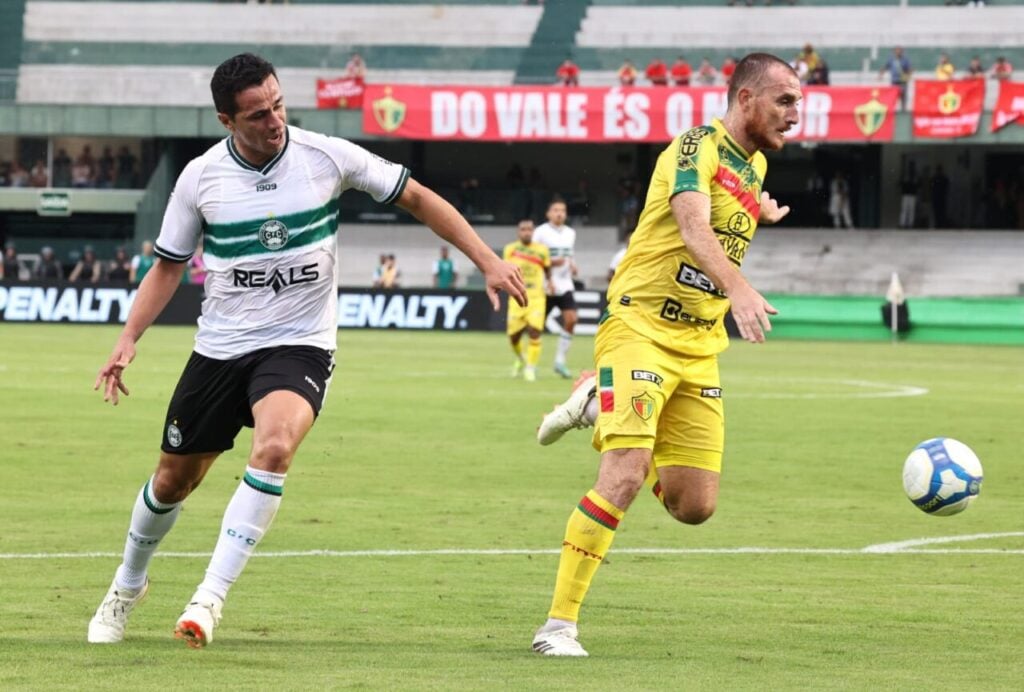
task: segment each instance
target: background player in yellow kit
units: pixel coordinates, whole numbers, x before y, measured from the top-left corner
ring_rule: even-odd
[[[578,640],[577,623],[581,603],[624,515],[651,471],[656,473],[655,493],[676,520],[697,525],[710,517],[716,506],[724,438],[724,417],[716,355],[729,344],[722,320],[730,307],[743,339],[761,343],[775,310],[738,271],[758,223],[775,223],[789,212],[762,191],[767,165],[761,149],[781,150],[785,132],[798,122],[797,105],[802,96],[798,74],[784,61],[770,54],[758,53],[747,55],[737,66],[729,88],[725,118],[680,134],[659,156],[636,231],[608,290],[608,307],[595,338],[596,377],[578,387],[569,400],[546,417],[537,436],[546,445],[571,427],[583,427],[595,419],[594,446],[602,453],[598,480],[569,517],[548,621],[534,634],[533,649],[545,655],[587,656]]]
[[[507,331],[516,359],[513,366],[513,377],[521,373],[526,381],[536,381],[536,366],[539,360],[542,344],[542,335],[545,316],[545,281],[549,279],[551,263],[549,248],[542,244],[533,242],[534,223],[527,219],[518,223],[518,240],[506,245],[503,252],[503,258],[519,267],[526,287],[529,304],[523,307],[510,300],[508,306]],[[522,337],[525,330],[529,338],[527,346],[523,348]]]

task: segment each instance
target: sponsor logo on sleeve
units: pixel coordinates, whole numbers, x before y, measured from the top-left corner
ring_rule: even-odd
[[[712,388],[701,388],[701,398],[722,398],[722,388],[718,387]]]

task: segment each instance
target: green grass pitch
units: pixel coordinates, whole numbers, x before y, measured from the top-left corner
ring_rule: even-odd
[[[327,407],[296,459],[275,524],[228,600],[223,621],[210,648],[192,651],[170,636],[176,618],[204,570],[224,508],[246,463],[248,432],[218,461],[152,563],[150,597],[134,614],[124,644],[104,647],[85,643],[86,625],[117,565],[134,496],[155,465],[165,403],[191,348],[192,328],[153,328],[126,377],[133,394],[116,409],[103,405],[91,385],[117,334],[114,327],[0,325],[0,689],[341,689],[860,690],[942,688],[1019,691],[1024,677],[1021,574],[1024,570],[1024,467],[1021,456],[1024,351],[1016,348],[774,342],[757,347],[736,342],[721,358],[728,421],[726,456],[718,513],[700,528],[674,523],[645,490],[628,514],[584,607],[580,633],[590,659],[545,659],[529,652],[532,633],[546,616],[565,520],[595,476],[597,458],[585,433],[573,432],[557,445],[541,449],[532,438],[540,414],[569,391],[549,370],[555,341],[546,342],[540,380],[533,385],[506,378],[511,358],[502,335],[343,331]],[[936,435],[953,436],[973,446],[986,468],[982,495],[966,513],[948,518],[925,516],[904,499],[900,479],[903,460],[915,443]],[[578,337],[571,355],[576,370],[590,364],[592,341]],[[930,538],[879,554],[866,547]],[[521,550],[512,554],[431,552]]]

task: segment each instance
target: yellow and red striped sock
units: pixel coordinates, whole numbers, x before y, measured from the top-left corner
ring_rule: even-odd
[[[595,574],[613,540],[617,526],[625,513],[603,498],[594,490],[590,490],[581,500],[570,516],[565,533],[556,581],[556,587],[548,617],[574,622],[578,620],[580,607]]]

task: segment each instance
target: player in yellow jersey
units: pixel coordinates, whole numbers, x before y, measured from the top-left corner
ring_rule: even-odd
[[[508,302],[507,331],[516,359],[513,368],[513,377],[518,376],[521,371],[525,380],[533,382],[536,378],[536,368],[541,352],[541,339],[545,317],[545,283],[550,277],[551,261],[549,247],[533,241],[534,223],[528,219],[518,222],[518,240],[504,246],[503,258],[519,267],[525,283],[528,300],[528,306],[520,306],[513,301]],[[528,344],[523,349],[522,336],[525,331],[528,336]]]
[[[534,634],[533,649],[545,655],[587,656],[578,639],[577,622],[581,603],[624,515],[650,473],[655,493],[675,520],[698,525],[710,517],[716,506],[724,436],[724,417],[716,355],[729,344],[722,318],[730,308],[743,339],[762,343],[775,310],[738,271],[758,223],[775,223],[788,213],[763,191],[767,163],[760,149],[781,150],[785,132],[798,122],[797,104],[803,96],[794,68],[775,56],[755,52],[738,63],[729,88],[725,118],[680,134],[659,156],[636,231],[608,290],[608,307],[595,338],[596,376],[579,383],[571,398],[546,417],[537,436],[546,445],[571,428],[595,424],[593,444],[602,453],[597,482],[572,513],[566,529],[549,620]]]

